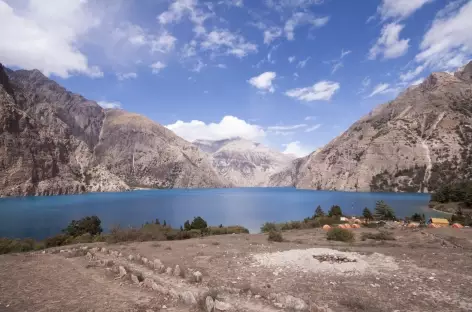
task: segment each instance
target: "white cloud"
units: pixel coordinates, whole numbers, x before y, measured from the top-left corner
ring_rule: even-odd
[[[372,92],[368,96],[368,97],[372,97],[378,94],[394,93],[399,91],[398,90],[397,88],[391,88],[389,83],[383,83],[383,84],[379,84],[375,86]]]
[[[167,65],[159,61],[155,63],[154,63],[150,66],[152,70],[153,75],[154,74],[157,74],[163,69],[167,67]]]
[[[299,68],[304,68],[309,60],[312,58],[310,57],[307,58],[303,60],[299,61],[296,67]]]
[[[321,127],[321,124],[316,124],[312,126],[306,129],[305,128],[305,132],[312,132],[316,130]]]
[[[223,69],[226,69],[227,67],[227,65],[225,64],[219,63],[221,64],[217,64],[216,67]]]
[[[330,100],[336,91],[340,89],[340,84],[336,82],[328,81],[321,81],[310,87],[291,89],[284,93],[288,96],[295,98],[299,100],[308,102],[322,100]]]
[[[295,9],[306,8],[312,5],[319,5],[324,3],[324,0],[265,0],[266,5],[270,8],[274,9],[278,11],[282,11],[286,9]]]
[[[362,82],[362,86],[364,87],[368,87],[371,83],[371,81],[370,76],[369,78],[368,76],[364,78]]]
[[[424,70],[424,66],[420,65],[413,70],[411,70],[405,73],[400,74],[400,80],[403,82],[407,82],[412,80],[416,77]]]
[[[409,85],[414,86],[421,84],[424,80],[426,78],[422,78],[418,79],[410,83],[412,84]]]
[[[311,153],[313,150],[308,147],[304,146],[299,142],[301,141],[296,141],[285,144],[284,143],[285,148],[283,152],[285,154],[294,155],[297,157],[303,157]]]
[[[265,72],[257,76],[253,77],[248,80],[249,83],[255,87],[261,90],[268,91],[272,93],[275,91],[272,82],[276,77],[276,73],[274,72]]]
[[[168,53],[169,52],[173,49],[177,40],[175,37],[166,32],[164,32],[159,36],[155,38],[151,41],[151,51],[154,52]]]
[[[332,69],[331,74],[333,74],[338,70],[344,66],[343,62],[343,58],[348,55],[353,51],[349,50],[344,51],[344,49],[342,49],[341,52],[341,54],[339,58],[327,62],[325,63],[332,64]]]
[[[205,50],[210,50],[216,53],[220,53],[226,55],[233,55],[241,58],[251,53],[257,52],[257,45],[247,42],[244,37],[238,34],[231,33],[230,31],[226,30],[217,29],[210,32],[211,33],[206,34],[204,39],[201,43],[202,48]]]
[[[100,77],[104,75],[98,67],[89,65],[87,56],[79,49],[81,38],[94,28],[98,27],[101,21],[91,8],[88,8],[86,1],[75,0],[65,1],[57,1],[29,0],[23,8],[24,1],[13,1],[10,5],[0,0],[0,51],[1,61],[8,66],[15,66],[27,69],[38,69],[48,76],[52,74],[65,78],[73,74],[83,74],[92,77]]]
[[[314,120],[318,117],[314,116],[307,116],[303,119],[306,121]]]
[[[276,27],[270,27],[264,31],[264,42],[265,44],[269,44],[274,40],[281,36],[282,35],[282,31],[280,28]]]
[[[168,9],[168,10],[162,13],[158,16],[158,20],[160,24],[165,25],[173,23],[177,23],[181,21],[183,17],[188,17],[190,21],[194,24],[193,30],[197,35],[201,35],[207,32],[204,26],[204,22],[214,14],[210,12],[204,12],[203,7],[199,7],[197,0],[173,0]]]
[[[122,81],[128,79],[136,79],[138,75],[134,72],[129,72],[127,73],[117,73],[116,75],[118,80]]]
[[[424,5],[433,1],[434,0],[383,0],[382,4],[378,8],[378,12],[383,20],[385,20],[389,18],[398,19],[398,20],[407,18],[409,16],[419,9]]]
[[[400,33],[404,27],[404,25],[393,23],[391,23],[384,26],[381,31],[381,34],[374,46],[370,49],[369,54],[369,59],[373,60],[377,58],[378,55],[382,55],[386,59],[390,59],[397,58],[405,54],[409,47],[409,39],[400,39]]]
[[[296,57],[295,56],[292,56],[288,57],[288,59],[289,63],[293,63],[295,61]]]
[[[436,18],[424,36],[420,46],[421,52],[416,55],[415,60],[435,69],[448,70],[459,67],[467,61],[472,53],[472,2],[470,1],[454,11],[450,10]]]
[[[298,12],[293,14],[291,18],[285,23],[284,31],[288,40],[294,40],[294,32],[296,27],[306,24],[310,24],[315,27],[321,27],[325,25],[329,21],[329,17],[322,17],[316,18],[311,14],[304,12]]]
[[[185,122],[180,120],[173,124],[167,125],[166,127],[183,138],[191,142],[199,139],[204,140],[219,140],[239,137],[250,140],[258,141],[266,135],[262,127],[248,123],[246,121],[233,116],[224,116],[222,120],[218,123],[212,123],[206,124],[205,122],[197,120],[193,120],[189,122]]]
[[[275,131],[280,130],[282,131],[287,130],[293,130],[307,127],[307,124],[297,124],[295,125],[290,125],[284,126],[278,125],[280,126],[269,126],[267,129],[271,131]]]
[[[104,108],[108,109],[112,108],[116,109],[121,108],[122,104],[120,102],[116,101],[110,101],[112,102],[106,101],[98,101],[97,104]]]

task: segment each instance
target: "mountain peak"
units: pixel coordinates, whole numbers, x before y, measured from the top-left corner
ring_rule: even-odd
[[[457,71],[454,74],[456,77],[460,79],[465,81],[472,82],[472,61],[469,62],[469,63],[462,67]]]
[[[2,85],[6,92],[13,96],[14,92],[9,80],[9,78],[6,72],[6,68],[0,63],[0,85]]]

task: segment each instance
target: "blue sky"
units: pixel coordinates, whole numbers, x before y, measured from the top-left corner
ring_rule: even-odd
[[[417,84],[432,71],[452,71],[469,60],[472,53],[472,2],[463,0],[367,0],[359,1],[337,0],[220,0],[216,1],[182,0],[102,1],[0,0],[0,19],[5,27],[0,28],[0,62],[12,68],[37,68],[67,88],[107,107],[114,106],[142,114],[168,127],[186,139],[220,139],[239,136],[262,142],[278,150],[302,156],[326,144],[374,107],[391,99],[406,88]]]

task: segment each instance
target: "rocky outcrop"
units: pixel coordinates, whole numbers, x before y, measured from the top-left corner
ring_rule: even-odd
[[[393,101],[379,106],[355,123],[351,127],[320,150],[300,160],[292,170],[282,172],[270,180],[276,185],[293,185],[299,188],[357,191],[388,191],[421,192],[433,191],[441,184],[457,180],[472,178],[472,62],[454,74],[446,73],[433,73],[420,85],[408,88]]]
[[[259,143],[252,142],[241,138],[214,141],[208,141],[200,140],[192,142],[202,150],[211,155],[212,162],[213,166],[217,172],[228,180],[235,186],[241,187],[260,186],[269,186],[269,177],[274,174],[289,167],[293,157],[271,149]]]
[[[105,111],[96,103],[68,91],[36,70],[29,71],[23,70],[14,71],[4,68],[0,63],[0,196],[46,195],[73,194],[91,191],[121,191],[128,190],[130,185],[138,185],[148,187],[220,187],[229,185],[213,169],[203,153],[198,148],[178,137],[171,131],[144,117],[122,111]]]
[[[121,110],[107,110],[99,142],[95,149],[95,158],[97,163],[101,164],[111,172],[133,186],[142,186],[162,188],[222,187],[228,185],[213,169],[205,154],[200,151],[197,147],[177,136],[173,132],[143,116]]]

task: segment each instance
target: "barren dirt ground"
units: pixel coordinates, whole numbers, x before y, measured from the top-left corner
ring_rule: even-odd
[[[175,311],[416,311],[472,311],[472,229],[394,229],[395,241],[360,240],[360,233],[378,231],[373,229],[357,229],[355,243],[330,242],[326,240],[325,232],[320,229],[283,232],[285,243],[269,243],[265,234],[247,234],[216,236],[180,241],[131,243],[111,245],[101,243],[71,246],[39,252],[0,256],[0,311]]]

